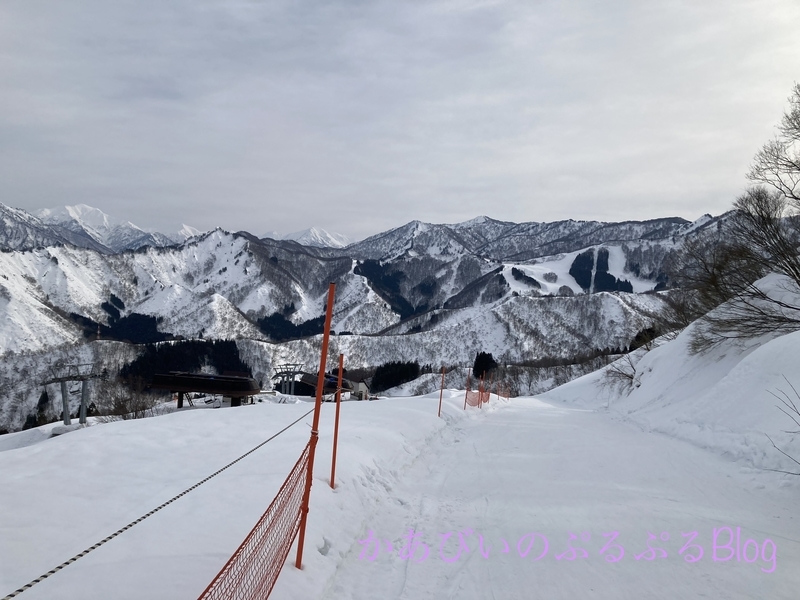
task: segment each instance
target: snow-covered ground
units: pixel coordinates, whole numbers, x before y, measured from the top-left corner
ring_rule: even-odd
[[[794,598],[800,582],[800,520],[795,519],[799,484],[790,476],[750,468],[746,463],[653,431],[606,411],[555,405],[531,398],[493,399],[484,409],[463,408],[463,391],[446,390],[442,419],[436,416],[439,395],[343,403],[336,490],[328,487],[334,405],[324,404],[303,570],[294,570],[292,550],[271,599],[475,598]],[[9,593],[127,524],[231,461],[310,410],[310,403],[264,403],[232,409],[183,411],[149,419],[97,425],[0,454],[0,593]],[[246,535],[271,500],[308,439],[311,414],[260,450],[138,525],[24,593],[21,598],[197,598]],[[408,560],[402,556],[411,529],[422,544]],[[727,561],[728,529],[740,538],[740,552]],[[458,533],[472,530],[463,539],[468,550],[458,556]],[[360,543],[374,536],[384,544],[376,557],[374,543]]]

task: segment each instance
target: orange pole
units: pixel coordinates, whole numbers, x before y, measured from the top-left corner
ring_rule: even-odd
[[[440,398],[439,402],[438,415],[436,416],[440,417],[441,415],[441,408],[442,404],[443,392],[445,377],[445,369],[443,365],[442,370],[442,377],[440,391]]]
[[[468,370],[468,377],[466,387],[465,399],[464,404],[464,410],[466,409],[467,399],[470,389],[470,376],[471,372],[472,371]]]
[[[343,366],[344,354],[339,354],[339,370],[336,397],[336,402],[335,421],[333,442],[332,461],[330,483],[331,488],[335,490],[335,473],[337,450],[338,436],[338,432],[340,409],[343,372]]]
[[[479,390],[479,408],[482,408],[483,399],[484,383],[484,378],[485,374],[483,375],[482,375],[480,379]]]
[[[315,409],[311,433],[309,458],[304,496],[301,511],[296,568],[301,569],[305,533],[308,515],[316,444],[318,440],[318,429],[320,416],[325,375],[325,370],[332,318],[335,289],[335,284],[330,282],[327,300],[327,309],[322,344],[320,363],[316,393]]]

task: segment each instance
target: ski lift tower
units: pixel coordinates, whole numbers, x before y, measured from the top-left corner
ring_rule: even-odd
[[[51,378],[43,382],[42,385],[46,385],[56,383],[60,383],[62,400],[63,414],[63,425],[71,425],[71,420],[69,410],[69,395],[67,387],[67,382],[77,381],[81,381],[81,403],[79,415],[79,423],[86,424],[86,419],[88,395],[88,381],[92,379],[104,379],[107,377],[106,373],[98,371],[96,366],[91,363],[87,364],[62,365],[51,367]]]
[[[302,372],[303,363],[286,363],[288,364],[276,365],[276,372],[272,379],[279,379],[280,388],[281,394],[287,394],[294,395],[295,391],[295,377]]]

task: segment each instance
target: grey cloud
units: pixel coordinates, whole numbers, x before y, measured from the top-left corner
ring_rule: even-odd
[[[413,219],[453,223],[482,213],[507,220],[622,219],[723,212],[746,183],[743,177],[751,157],[772,132],[797,73],[800,44],[793,26],[800,14],[795,2],[714,1],[428,2],[69,2],[11,0],[0,5],[0,201],[25,208],[84,202],[146,227],[170,229],[184,221],[200,228],[293,231],[316,225],[359,238]]]

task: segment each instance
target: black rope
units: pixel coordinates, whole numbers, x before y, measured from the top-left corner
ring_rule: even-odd
[[[123,533],[167,506],[200,486],[251,454],[296,424],[315,410],[313,408],[306,413],[269,438],[228,464],[194,485],[135,520],[66,561],[4,597],[2,600],[10,600],[44,580]]]

